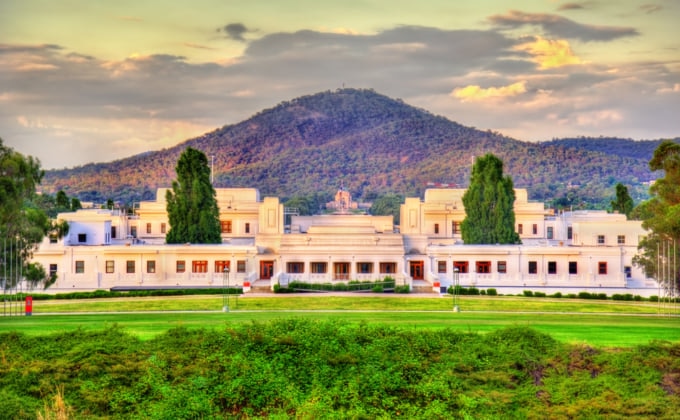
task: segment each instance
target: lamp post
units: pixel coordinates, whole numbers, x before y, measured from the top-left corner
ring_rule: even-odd
[[[453,311],[456,312],[460,312],[460,308],[458,304],[459,281],[459,270],[456,266],[453,271]]]
[[[223,311],[225,312],[229,312],[229,296],[227,292],[228,292],[229,284],[229,267],[224,266],[223,285]]]

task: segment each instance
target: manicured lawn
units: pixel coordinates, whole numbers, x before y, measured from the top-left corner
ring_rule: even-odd
[[[680,317],[656,316],[658,306],[642,302],[603,302],[566,299],[539,299],[515,297],[461,297],[458,303],[463,312],[457,313],[452,312],[452,299],[447,297],[308,296],[230,298],[230,312],[221,312],[223,296],[186,296],[176,297],[97,299],[74,301],[40,301],[34,303],[34,316],[0,317],[0,332],[19,331],[34,335],[78,329],[97,330],[116,323],[141,339],[148,339],[179,325],[189,328],[223,328],[232,323],[265,322],[272,319],[287,318],[341,319],[352,322],[368,322],[405,327],[436,329],[446,328],[484,333],[509,325],[528,326],[549,334],[558,340],[571,343],[585,343],[595,346],[624,347],[647,343],[653,340],[680,341]]]

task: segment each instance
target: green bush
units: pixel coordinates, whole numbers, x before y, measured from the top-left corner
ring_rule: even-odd
[[[680,408],[677,392],[677,360],[680,344],[660,341],[632,348],[603,349],[557,341],[548,335],[524,326],[513,326],[482,333],[441,328],[429,330],[367,322],[320,321],[291,317],[268,322],[228,323],[218,329],[191,329],[181,326],[144,341],[114,326],[101,331],[74,331],[33,337],[17,332],[0,334],[2,355],[12,356],[0,364],[0,418],[19,419],[35,418],[39,410],[47,409],[56,393],[62,396],[72,418],[216,419],[229,418],[532,418],[539,412],[542,418],[675,418]]]
[[[486,294],[490,296],[497,296],[497,290],[494,288],[488,288],[490,289],[486,289]]]
[[[410,293],[410,289],[409,285],[402,285],[400,286],[395,286],[394,291],[396,293],[402,294],[406,294]]]
[[[537,297],[542,298],[546,297],[546,293],[544,292],[540,292],[536,291],[533,293],[534,297]]]
[[[552,295],[551,296],[551,297],[556,298],[562,298],[563,296],[561,292],[557,292]]]
[[[527,297],[532,297],[534,296],[534,292],[530,290],[524,290],[523,293],[524,296]]]

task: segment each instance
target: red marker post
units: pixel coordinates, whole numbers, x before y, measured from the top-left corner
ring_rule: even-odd
[[[27,296],[25,299],[25,314],[26,316],[30,316],[32,315],[33,301],[32,296]]]

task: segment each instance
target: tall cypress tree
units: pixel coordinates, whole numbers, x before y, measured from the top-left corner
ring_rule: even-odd
[[[167,191],[166,198],[170,228],[166,236],[166,243],[204,243],[208,244],[221,243],[221,231],[219,217],[219,211],[216,199],[216,193],[210,181],[210,169],[206,155],[200,151],[189,147],[183,152],[178,161],[176,168],[177,180],[172,182],[172,191]]]
[[[470,184],[462,199],[465,209],[466,217],[461,224],[461,230],[462,238],[465,244],[514,244],[520,242],[520,238],[514,228],[515,222],[514,206],[515,196],[512,178],[503,175],[503,164],[501,160],[492,154],[488,154],[477,159],[473,167]]]

